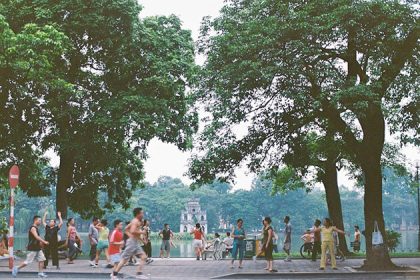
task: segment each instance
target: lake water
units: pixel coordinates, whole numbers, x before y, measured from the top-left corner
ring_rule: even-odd
[[[417,231],[403,231],[399,246],[397,248],[396,252],[412,252],[417,251],[417,247],[418,241]],[[173,241],[176,247],[171,249],[171,257],[194,257],[194,250],[192,246],[192,241],[186,240]],[[27,243],[27,235],[21,235],[16,237],[15,242],[15,246],[16,250],[25,250]],[[300,239],[300,235],[292,235],[292,252],[298,252],[302,243]],[[159,257],[160,246],[161,242],[158,240],[152,240],[152,253],[153,257]],[[87,233],[80,233],[83,240],[83,251],[87,254],[89,251],[89,244],[87,236]],[[362,245],[361,252],[365,251],[364,241],[362,238]],[[281,249],[281,246],[278,247]]]

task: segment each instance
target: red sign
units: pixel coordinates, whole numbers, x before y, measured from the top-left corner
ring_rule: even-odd
[[[16,188],[19,182],[19,167],[17,165],[13,165],[10,170],[9,173],[9,183],[11,188]]]

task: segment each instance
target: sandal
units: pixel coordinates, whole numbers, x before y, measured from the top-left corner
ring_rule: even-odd
[[[279,272],[277,271],[279,270],[274,269],[268,271],[271,273]]]

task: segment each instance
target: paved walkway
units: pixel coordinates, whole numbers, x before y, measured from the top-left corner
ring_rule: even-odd
[[[171,259],[156,259],[152,264],[144,266],[144,273],[154,280],[165,279],[194,279],[201,280],[213,278],[226,279],[301,279],[311,276],[312,279],[339,279],[357,276],[356,271],[351,267],[356,267],[362,265],[363,259],[353,259],[338,263],[339,271],[333,271],[329,267],[324,271],[318,271],[319,262],[313,262],[306,260],[294,260],[291,262],[285,262],[281,260],[275,261],[275,266],[279,273],[269,273],[264,270],[265,264],[264,260],[259,260],[255,261],[249,260],[244,261],[244,268],[239,270],[236,266],[233,270],[230,267],[230,262],[226,260],[218,261],[209,260],[205,261],[198,261],[191,259],[182,259],[175,258]],[[54,267],[45,271],[50,274],[50,278],[55,279],[71,278],[74,279],[108,279],[111,269],[101,268],[90,268],[86,260],[78,260],[72,265],[67,265],[63,259],[61,262],[61,270],[57,271]],[[400,258],[392,260],[399,265],[412,267],[419,274],[412,274],[413,279],[420,279],[420,258]],[[33,264],[23,269],[19,276],[23,278],[32,278],[37,270],[36,264]],[[0,261],[0,278],[5,279],[10,278],[7,261]],[[128,279],[135,274],[136,267],[128,266],[121,271]],[[375,279],[374,274],[368,279]],[[378,279],[386,279],[378,276]],[[359,280],[364,278],[357,277]]]

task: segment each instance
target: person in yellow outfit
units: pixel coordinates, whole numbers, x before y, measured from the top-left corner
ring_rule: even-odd
[[[323,226],[314,230],[322,232],[321,233],[322,238],[321,249],[321,257],[320,270],[324,270],[326,265],[326,258],[327,250],[330,251],[332,268],[335,270],[337,269],[336,264],[335,254],[335,250],[333,234],[334,231],[341,234],[345,234],[345,232],[333,226],[331,221],[329,218],[325,218],[323,224]]]

